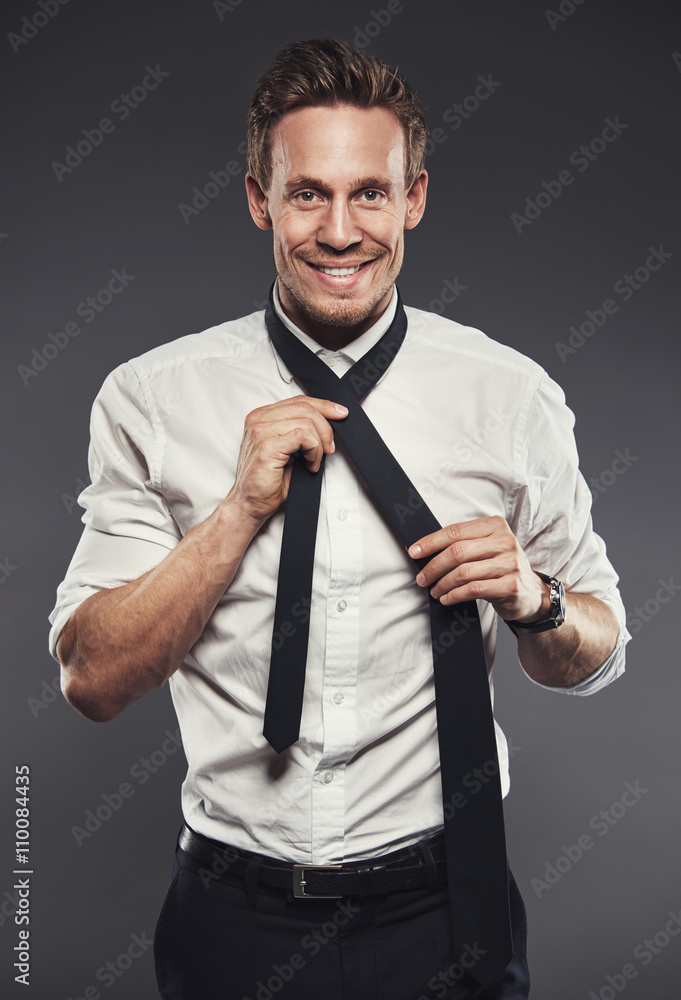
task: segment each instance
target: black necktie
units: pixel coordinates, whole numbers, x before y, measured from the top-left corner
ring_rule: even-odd
[[[482,985],[488,985],[501,975],[513,955],[509,910],[507,865],[499,769],[486,663],[476,602],[445,606],[428,595],[433,651],[437,722],[445,821],[445,835],[455,954],[476,947],[477,962],[469,971]],[[341,442],[384,517],[406,547],[441,527],[364,412],[360,404],[390,364],[406,335],[407,320],[399,294],[395,319],[379,341],[340,379],[277,318],[271,290],[266,316],[267,330],[276,352],[309,396],[333,400],[348,407],[348,416],[333,423],[335,438]],[[301,454],[294,461],[287,500],[279,570],[270,670],[263,735],[278,753],[298,740],[302,708],[308,640],[307,616],[291,630],[291,618],[296,607],[309,608],[323,465],[316,474],[309,472]],[[485,781],[472,781],[477,770],[485,775]],[[427,560],[414,560],[420,568]]]

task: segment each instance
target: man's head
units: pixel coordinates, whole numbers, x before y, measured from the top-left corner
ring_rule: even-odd
[[[281,53],[261,80],[249,110],[249,171],[247,178],[250,210],[258,227],[274,230],[274,252],[282,303],[288,314],[304,329],[322,341],[348,342],[365,330],[387,306],[403,257],[403,231],[416,225],[424,211],[427,176],[423,168],[427,128],[420,105],[407,83],[385,64],[347,44],[328,39],[294,43]],[[351,270],[351,274],[324,273],[329,270]]]

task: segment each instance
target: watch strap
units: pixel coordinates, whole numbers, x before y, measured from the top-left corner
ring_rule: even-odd
[[[516,636],[520,633],[539,633],[560,627],[565,619],[565,591],[562,583],[553,577],[538,572],[538,576],[550,587],[550,612],[548,618],[535,622],[522,622],[515,620],[504,620]]]

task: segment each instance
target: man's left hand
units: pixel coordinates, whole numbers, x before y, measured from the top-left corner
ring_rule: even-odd
[[[532,569],[524,552],[504,518],[495,515],[449,525],[419,539],[407,551],[412,558],[430,559],[416,578],[418,585],[429,588],[432,596],[447,605],[475,599],[486,599],[501,617],[509,620],[540,621],[550,616],[550,590]]]

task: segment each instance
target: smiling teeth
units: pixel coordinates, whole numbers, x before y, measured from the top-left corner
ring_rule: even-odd
[[[354,267],[348,267],[334,268],[317,265],[318,269],[323,273],[334,276],[346,276],[355,273],[360,269],[361,265],[358,265]]]

